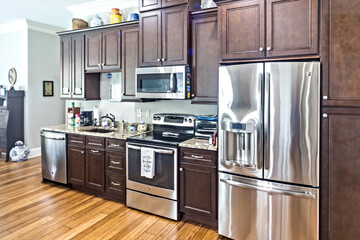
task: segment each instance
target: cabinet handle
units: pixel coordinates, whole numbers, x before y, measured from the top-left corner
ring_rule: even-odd
[[[120,145],[116,144],[110,144],[111,147],[120,147]]]
[[[201,159],[203,159],[203,156],[199,155],[191,155],[192,158]]]
[[[328,96],[324,95],[323,98],[325,100],[329,99],[328,98]]]
[[[98,64],[99,68],[101,65],[99,62]]]
[[[111,182],[112,185],[116,186],[120,186],[120,184],[118,183]]]
[[[95,150],[91,150],[91,153],[99,153],[99,151]]]
[[[195,94],[190,95],[193,97],[195,97]]]
[[[159,62],[162,60],[159,58],[156,60]]]
[[[102,64],[103,68],[105,65],[103,62]]]
[[[162,62],[166,61],[166,58],[162,58],[161,60]]]
[[[271,51],[272,50],[271,47],[267,47],[267,51]]]
[[[181,171],[183,171],[183,168],[178,169]]]
[[[329,115],[325,113],[321,116],[323,116],[323,118],[327,118],[328,116]]]
[[[263,52],[264,49],[261,47],[259,49],[260,52]]]
[[[83,154],[86,152],[82,151],[79,153]]]
[[[111,161],[112,164],[119,165],[120,163],[121,162],[117,162]]]

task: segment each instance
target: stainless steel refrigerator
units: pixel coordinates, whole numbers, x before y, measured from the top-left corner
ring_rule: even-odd
[[[319,148],[320,104],[320,62],[273,62],[265,63],[244,64],[220,67],[219,74],[219,211],[219,223],[218,230],[219,234],[235,239],[246,240],[277,240],[281,239],[302,240],[311,240],[318,239],[319,215]]]

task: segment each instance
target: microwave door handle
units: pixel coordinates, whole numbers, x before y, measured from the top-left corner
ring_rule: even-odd
[[[176,91],[174,91],[175,89],[174,90],[175,80],[174,74],[173,72],[170,76],[170,92],[172,93]]]

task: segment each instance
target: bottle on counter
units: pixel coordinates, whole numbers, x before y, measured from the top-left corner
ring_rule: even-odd
[[[75,119],[75,129],[80,129],[80,125],[81,115],[80,114],[76,114]]]

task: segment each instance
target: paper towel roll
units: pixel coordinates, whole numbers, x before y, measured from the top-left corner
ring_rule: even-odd
[[[95,106],[93,111],[93,115],[94,121],[93,121],[96,125],[100,125],[100,112],[97,106]]]

